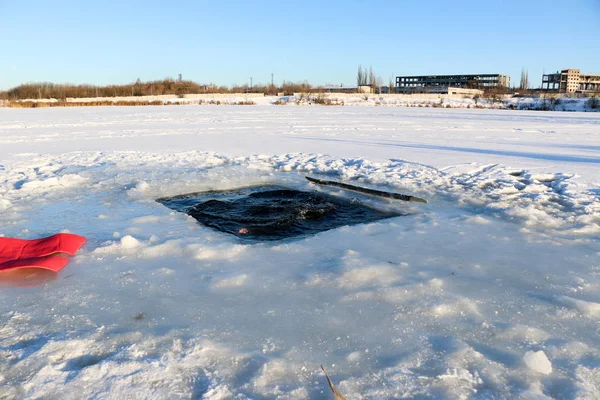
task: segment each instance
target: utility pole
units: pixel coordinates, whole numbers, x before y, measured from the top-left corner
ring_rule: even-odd
[[[253,83],[253,79],[254,78],[250,77],[250,91],[252,91]]]
[[[274,86],[273,81],[274,83],[273,78],[274,74],[272,72],[271,75],[271,86],[273,87]]]

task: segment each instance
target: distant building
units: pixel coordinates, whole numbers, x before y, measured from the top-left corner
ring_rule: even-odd
[[[600,92],[600,74],[581,74],[579,69],[564,69],[559,72],[552,74],[544,74],[542,78],[542,90],[552,91],[560,93],[575,93],[596,92]]]
[[[449,93],[449,88],[472,89],[478,89],[482,90],[503,87],[508,87],[510,84],[510,76],[501,74],[475,74],[471,75],[439,75],[417,76],[397,76],[395,89],[396,93]]]
[[[327,93],[371,93],[371,87],[367,85],[357,86],[345,86],[339,85],[341,86],[322,86],[314,89]]]
[[[358,87],[356,86],[321,86],[314,89],[318,90],[316,91],[321,91],[327,93],[357,93],[358,91]]]

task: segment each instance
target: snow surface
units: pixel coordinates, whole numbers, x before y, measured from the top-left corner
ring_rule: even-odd
[[[333,398],[318,365],[323,364],[341,392],[350,399],[420,398],[527,399],[588,399],[600,397],[600,114],[489,110],[359,107],[191,106],[173,107],[49,109],[0,109],[0,234],[31,239],[64,230],[88,236],[88,242],[63,272],[39,285],[7,283],[0,290],[0,398],[101,398],[310,399]],[[324,232],[309,238],[265,244],[247,244],[234,237],[210,229],[153,201],[158,197],[211,189],[228,189],[266,182],[354,197],[372,206],[405,211],[407,216]],[[314,187],[303,178],[307,174],[428,198],[427,206],[385,201],[335,189]]]

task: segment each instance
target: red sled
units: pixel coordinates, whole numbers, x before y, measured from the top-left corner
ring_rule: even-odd
[[[73,256],[81,247],[86,242],[86,238],[75,234],[60,233],[46,238],[30,240],[0,237],[0,272],[26,268],[38,268],[58,272],[67,265],[70,259],[65,256]]]

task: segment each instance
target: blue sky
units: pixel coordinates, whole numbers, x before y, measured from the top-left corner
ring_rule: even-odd
[[[579,68],[583,72],[600,73],[600,0],[542,1],[535,0],[371,1],[346,0],[260,1],[136,1],[61,1],[0,0],[0,89],[6,89],[25,82],[43,81],[98,84],[127,83],[137,79],[152,80],[183,74],[184,78],[203,83],[213,82],[220,85],[245,84],[253,77],[254,83],[269,82],[273,72],[275,82],[306,80],[313,84],[355,84],[357,65],[371,66],[385,82],[395,75],[473,73],[506,73],[517,85],[522,67],[528,68],[531,83],[539,85],[543,71],[550,72],[564,68]]]

